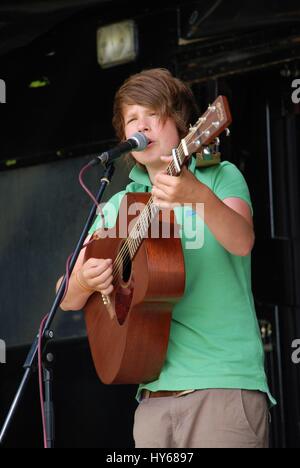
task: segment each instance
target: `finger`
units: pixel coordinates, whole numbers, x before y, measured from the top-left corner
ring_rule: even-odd
[[[98,283],[103,283],[107,281],[109,277],[113,276],[113,270],[114,269],[110,268],[108,269],[100,275],[97,278]]]
[[[98,259],[98,265],[96,262],[95,267],[102,266],[104,269],[112,265],[113,263],[112,259]]]
[[[175,177],[169,175],[164,173],[158,173],[155,178],[154,185],[160,187],[160,188],[165,187],[173,187],[176,183],[177,182]]]
[[[167,209],[172,209],[172,204],[167,202],[160,202],[160,208]]]
[[[112,260],[110,259],[105,259],[107,260],[102,259],[98,259],[98,262],[93,262],[93,263],[90,267],[91,269],[95,269],[104,271],[108,268],[112,266]]]
[[[89,279],[95,279],[97,278],[99,280],[106,279],[111,273],[112,275],[113,267],[111,266],[106,266],[101,265],[101,266],[89,269],[84,272],[83,273],[84,278]]]
[[[168,198],[168,194],[166,190],[159,188],[156,185],[154,188],[153,186],[152,193],[155,198],[156,198],[164,200]]]
[[[161,160],[165,162],[169,162],[173,161],[173,156],[161,156]]]
[[[97,290],[99,288],[101,291],[107,289],[112,285],[113,281],[113,276],[111,276],[105,281],[101,281],[100,285],[98,282]]]
[[[160,208],[163,208],[171,210],[180,205],[177,204],[179,203],[173,203],[161,200],[162,199],[154,199],[154,204]]]
[[[109,288],[104,290],[100,291],[103,295],[107,296],[111,294],[112,293],[114,289],[113,285],[112,284]]]
[[[112,264],[112,259],[104,259],[94,258],[90,258],[85,264],[87,267],[92,268],[98,268],[98,267]]]

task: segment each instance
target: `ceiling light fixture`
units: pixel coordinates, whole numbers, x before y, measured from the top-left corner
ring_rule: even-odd
[[[135,20],[129,20],[100,27],[97,32],[97,50],[98,62],[103,69],[108,68],[133,61],[136,59],[138,46],[137,41],[137,30]]]

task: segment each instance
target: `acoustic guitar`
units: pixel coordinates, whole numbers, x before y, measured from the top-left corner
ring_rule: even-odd
[[[157,379],[165,359],[168,343],[173,307],[183,296],[185,289],[185,266],[178,225],[173,210],[161,210],[154,203],[150,193],[128,193],[122,199],[115,227],[111,229],[103,229],[94,234],[92,243],[86,247],[85,261],[89,258],[111,258],[113,262],[113,278],[114,292],[107,298],[97,291],[91,295],[84,308],[86,325],[89,343],[95,367],[100,380],[106,384],[136,384]],[[193,153],[199,153],[212,144],[231,122],[230,110],[226,97],[220,96],[189,131],[188,135],[182,140],[178,148],[173,150],[173,159],[166,171],[169,175],[178,176]],[[124,219],[128,219],[124,235]],[[136,207],[141,207],[138,217],[136,213]]]

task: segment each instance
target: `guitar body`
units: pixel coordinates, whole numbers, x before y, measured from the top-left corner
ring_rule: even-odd
[[[158,377],[165,359],[168,343],[173,308],[185,292],[185,274],[184,259],[179,232],[179,227],[176,222],[174,212],[169,210],[161,210],[169,213],[170,223],[167,227],[161,212],[158,221],[160,233],[159,238],[151,238],[149,228],[148,237],[143,241],[132,262],[129,255],[118,266],[119,281],[115,284],[114,290],[110,297],[110,304],[105,305],[101,293],[95,292],[89,299],[84,310],[89,343],[96,371],[102,382],[106,384],[135,384],[152,381]],[[86,249],[85,261],[89,258],[110,258],[115,262],[127,236],[121,236],[122,231],[119,222],[127,218],[127,227],[137,218],[137,214],[128,215],[138,202],[146,205],[151,195],[146,193],[129,193],[122,199],[115,229],[101,231],[107,237],[93,241]],[[160,238],[164,228],[170,229],[170,237]]]

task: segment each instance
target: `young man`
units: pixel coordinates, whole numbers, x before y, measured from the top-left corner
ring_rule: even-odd
[[[136,132],[143,132],[151,142],[145,150],[131,155],[136,163],[129,176],[132,181],[125,190],[113,196],[109,203],[118,208],[125,192],[151,192],[155,203],[161,207],[190,204],[190,210],[176,209],[176,215],[183,228],[189,216],[193,216],[197,228],[204,228],[204,245],[197,249],[189,249],[184,230],[181,239],[185,261],[186,285],[184,296],[174,307],[169,343],[165,362],[157,380],[146,384],[141,383],[138,394],[139,405],[135,414],[134,433],[136,447],[188,448],[197,447],[268,447],[268,409],[267,396],[274,403],[269,391],[264,370],[264,354],[251,289],[251,252],[254,242],[252,207],[248,187],[242,175],[234,165],[228,162],[208,168],[196,168],[196,158],[192,157],[188,168],[184,167],[179,177],[168,176],[165,170],[172,159],[170,154],[188,132],[189,125],[195,117],[196,105],[190,89],[164,69],[152,69],[130,77],[119,90],[115,98],[113,123],[119,139],[128,138]],[[82,309],[90,295],[96,290],[108,295],[112,293],[112,260],[90,259],[84,263],[82,251],[72,275],[68,293],[62,305],[63,310]],[[116,217],[108,207],[105,212],[106,227],[113,227]],[[101,224],[98,218],[90,232],[91,235]],[[204,203],[204,217],[200,207]]]

